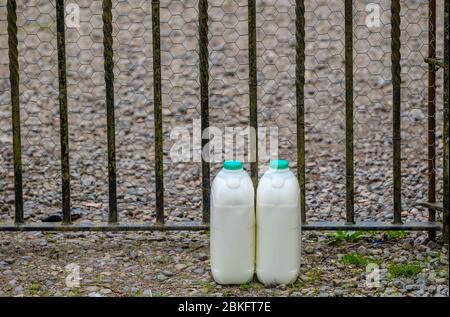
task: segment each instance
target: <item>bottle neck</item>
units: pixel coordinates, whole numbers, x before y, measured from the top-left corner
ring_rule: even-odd
[[[240,173],[244,170],[243,169],[233,170],[223,168],[222,171],[226,173],[231,173],[235,174]]]
[[[285,173],[289,171],[289,168],[283,169],[276,169],[269,167],[269,171],[275,173]]]

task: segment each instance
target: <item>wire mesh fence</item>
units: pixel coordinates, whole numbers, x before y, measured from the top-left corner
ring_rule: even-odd
[[[202,222],[202,207],[207,204],[209,165],[195,159],[191,151],[189,162],[176,162],[169,156],[176,143],[192,148],[200,138],[201,128],[210,125],[218,128],[277,127],[279,157],[288,159],[303,185],[305,214],[308,221],[365,221],[398,222],[393,212],[404,221],[442,221],[442,202],[444,198],[444,73],[449,69],[425,62],[426,57],[444,63],[444,1],[407,0],[327,1],[264,0],[260,1],[218,0],[111,1],[113,96],[115,132],[107,129],[107,90],[105,83],[105,1],[65,1],[66,20],[65,31],[71,212],[82,214],[81,222],[107,221],[110,216],[110,189],[108,183],[108,132],[114,136],[117,183],[117,208],[120,221],[158,223],[157,181],[158,144],[155,131],[158,83],[161,91],[163,193],[165,219],[174,223]],[[58,65],[57,0],[15,1],[0,0],[0,164],[1,221],[11,221],[14,210],[14,174],[12,133],[7,4],[16,1],[22,154],[24,211],[25,221],[34,222],[62,209],[61,122]],[[393,49],[399,49],[400,82],[393,81]],[[245,167],[261,176],[268,162],[265,158]],[[155,20],[159,28],[160,59],[155,62]],[[207,77],[202,79],[201,55],[207,51]],[[393,169],[393,143],[400,145],[396,164],[400,169]],[[79,23],[73,26],[67,18],[79,10]],[[221,167],[219,163],[211,163],[211,180]],[[155,67],[160,61],[161,81],[156,81]],[[202,18],[208,37],[200,39]],[[393,46],[392,34],[399,34],[399,46]],[[399,33],[392,26],[397,20]],[[238,149],[247,154],[247,147]],[[399,91],[400,103],[395,101]]]

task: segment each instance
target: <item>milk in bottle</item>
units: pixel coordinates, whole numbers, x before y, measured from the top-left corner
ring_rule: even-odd
[[[259,281],[265,284],[287,284],[295,282],[299,272],[300,264],[301,223],[300,212],[300,190],[298,182],[295,176],[288,168],[288,161],[284,160],[276,160],[270,162],[269,170],[264,174],[259,183],[257,191],[256,230],[257,235],[256,270]]]
[[[253,278],[255,262],[255,223],[254,200],[254,189],[253,184],[249,176],[242,168],[242,162],[238,161],[225,161],[223,168],[218,174],[212,183],[211,194],[211,229],[210,234],[211,268],[213,277],[216,282],[220,284],[240,284],[248,282]]]

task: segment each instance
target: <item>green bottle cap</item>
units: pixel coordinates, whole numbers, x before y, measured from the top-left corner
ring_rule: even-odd
[[[270,163],[269,167],[273,169],[280,170],[287,169],[289,165],[287,160],[271,160]]]
[[[242,162],[240,161],[233,161],[229,160],[231,161],[225,161],[223,167],[227,170],[238,170],[242,169]]]

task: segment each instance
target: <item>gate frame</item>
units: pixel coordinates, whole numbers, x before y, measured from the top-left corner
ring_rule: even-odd
[[[449,183],[449,8],[449,1],[444,1],[444,59],[436,59],[436,0],[429,0],[429,56],[424,61],[429,67],[428,108],[428,201],[418,204],[429,210],[429,221],[402,223],[401,210],[401,132],[400,119],[401,111],[400,0],[391,0],[391,47],[393,98],[393,175],[394,199],[393,223],[381,222],[355,222],[354,215],[353,95],[353,0],[345,0],[345,66],[346,204],[346,222],[307,222],[306,214],[305,173],[304,87],[305,83],[305,11],[304,0],[296,0],[295,6],[296,22],[296,74],[295,79],[297,119],[297,173],[301,190],[301,217],[303,230],[380,230],[429,231],[430,239],[435,240],[435,231],[443,231],[444,241],[448,245]],[[0,224],[0,231],[161,231],[188,230],[208,230],[210,215],[210,164],[202,159],[202,223],[177,224],[164,222],[163,150],[160,27],[160,0],[152,0],[153,71],[154,83],[156,209],[156,224],[122,224],[118,222],[116,175],[113,53],[112,20],[112,0],[102,0],[104,44],[104,60],[106,95],[108,160],[109,208],[108,224],[83,225],[71,223],[69,147],[65,36],[64,0],[56,0],[58,66],[62,186],[62,224],[24,224],[20,119],[18,47],[17,32],[16,0],[7,0],[8,40],[12,114],[15,208],[14,224]],[[209,127],[209,94],[208,31],[208,0],[199,0],[198,10],[199,24],[199,52],[201,123],[202,131]],[[435,196],[435,124],[436,71],[441,68],[444,73],[444,127],[443,131],[444,155],[443,162],[444,186],[443,205],[436,203]],[[250,125],[257,132],[257,63],[256,40],[256,0],[248,0],[249,64],[249,91]],[[257,159],[251,163],[251,176],[254,186],[258,185],[258,153],[257,141],[252,150]],[[436,210],[443,213],[443,223],[436,222]],[[209,139],[202,139],[203,147]]]

